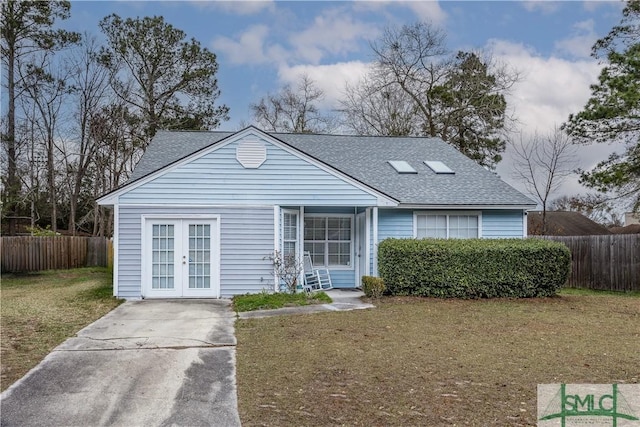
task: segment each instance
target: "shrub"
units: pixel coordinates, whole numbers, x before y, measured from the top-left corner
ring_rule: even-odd
[[[536,239],[471,239],[467,240],[407,239],[388,239],[380,243],[378,251],[379,272],[389,292],[394,295],[407,295],[466,298],[493,297],[537,297],[554,295],[566,282],[569,276],[571,259],[569,250],[561,243]]]
[[[383,279],[378,277],[368,276],[362,276],[362,289],[364,293],[367,297],[380,298],[383,294],[386,288]]]

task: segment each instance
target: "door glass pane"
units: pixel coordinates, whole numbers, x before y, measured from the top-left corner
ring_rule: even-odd
[[[210,280],[211,255],[210,251],[211,243],[211,226],[208,224],[190,224],[188,228],[188,240],[189,266],[188,287],[191,289],[208,289],[211,287]]]
[[[174,269],[174,225],[170,224],[167,225],[155,224],[152,227],[152,238],[151,275],[152,289],[173,289],[174,283],[173,279]]]

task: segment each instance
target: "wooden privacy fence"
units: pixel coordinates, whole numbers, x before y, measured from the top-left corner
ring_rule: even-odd
[[[112,243],[108,238],[101,237],[50,236],[46,237],[28,236],[21,236],[17,237],[0,237],[1,272],[25,272],[55,269],[66,269],[95,266],[111,266],[113,261],[112,253],[113,249]]]
[[[537,236],[546,239],[562,242],[570,249],[572,256],[572,270],[569,280],[568,286],[601,290],[626,291],[640,291],[640,234],[614,235],[578,236]]]

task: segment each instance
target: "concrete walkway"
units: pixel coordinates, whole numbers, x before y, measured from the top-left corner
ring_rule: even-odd
[[[235,356],[234,315],[227,300],[146,300],[125,303],[60,345],[35,368],[1,395],[0,426],[212,426],[239,426],[235,378]]]
[[[243,319],[268,317],[281,315],[298,314],[313,313],[329,311],[346,311],[350,310],[376,308],[373,304],[365,303],[360,298],[365,295],[359,290],[353,289],[333,289],[325,292],[331,297],[333,302],[329,304],[319,304],[296,307],[287,307],[279,309],[269,310],[259,310],[247,312],[242,312],[238,314],[239,318]]]

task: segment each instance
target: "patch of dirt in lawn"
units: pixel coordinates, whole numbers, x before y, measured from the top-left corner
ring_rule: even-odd
[[[447,300],[404,298],[384,298],[373,310],[240,320],[236,325],[239,405],[242,425],[536,425],[536,385],[546,383],[640,383],[640,298],[608,296],[563,296],[554,298],[521,300]]]

